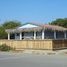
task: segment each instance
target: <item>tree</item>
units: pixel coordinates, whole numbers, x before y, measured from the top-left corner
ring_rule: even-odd
[[[9,21],[5,22],[2,26],[6,29],[11,29],[16,27],[21,26],[21,23],[16,21]]]
[[[6,39],[7,37],[7,33],[5,31],[4,27],[0,26],[0,39]]]
[[[6,22],[0,26],[0,39],[6,39],[7,37],[7,33],[4,31],[7,29],[12,29],[16,27],[21,26],[21,23],[16,21],[10,21]]]
[[[62,18],[64,19],[60,18],[58,19],[57,19],[49,23],[49,24],[53,25],[57,25],[67,28],[67,18]]]

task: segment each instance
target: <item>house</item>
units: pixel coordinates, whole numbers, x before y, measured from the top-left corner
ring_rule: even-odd
[[[5,44],[10,46],[16,49],[17,50],[28,50],[26,49],[31,50],[53,50],[62,49],[66,49],[67,47],[67,29],[60,26],[52,25],[46,25],[48,24],[42,25],[35,24],[29,23],[25,23],[27,24],[24,24],[21,26],[14,29],[7,29],[6,31],[8,34],[8,40],[0,40],[0,44]]]
[[[19,40],[28,40],[26,39],[31,40],[38,40],[51,39],[67,39],[67,29],[60,26],[52,25],[38,25],[30,23],[27,23],[25,24],[20,27],[18,27],[14,29],[7,29],[6,31],[8,34],[8,40],[12,39]]]

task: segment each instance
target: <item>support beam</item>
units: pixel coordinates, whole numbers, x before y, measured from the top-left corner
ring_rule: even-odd
[[[20,40],[22,40],[22,33],[20,31]]]
[[[54,39],[56,39],[56,31],[54,31]]]
[[[64,39],[66,39],[66,30],[64,33]]]
[[[44,30],[42,30],[42,40],[44,40]]]
[[[34,41],[36,38],[36,31],[34,31]]]
[[[8,40],[10,40],[10,33],[8,33]]]

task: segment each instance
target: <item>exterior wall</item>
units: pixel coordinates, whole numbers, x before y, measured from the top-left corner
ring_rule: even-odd
[[[52,40],[25,40],[19,41],[21,40],[17,41],[19,40],[0,40],[0,45],[3,44],[5,44],[14,48],[16,48],[16,50],[27,49],[40,50],[52,50]]]

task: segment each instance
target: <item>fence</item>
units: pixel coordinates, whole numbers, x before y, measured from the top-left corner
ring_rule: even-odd
[[[67,40],[54,40],[48,39],[46,40],[0,40],[0,45],[5,44],[14,48],[17,50],[27,49],[38,50],[49,50],[58,49],[67,48]]]

